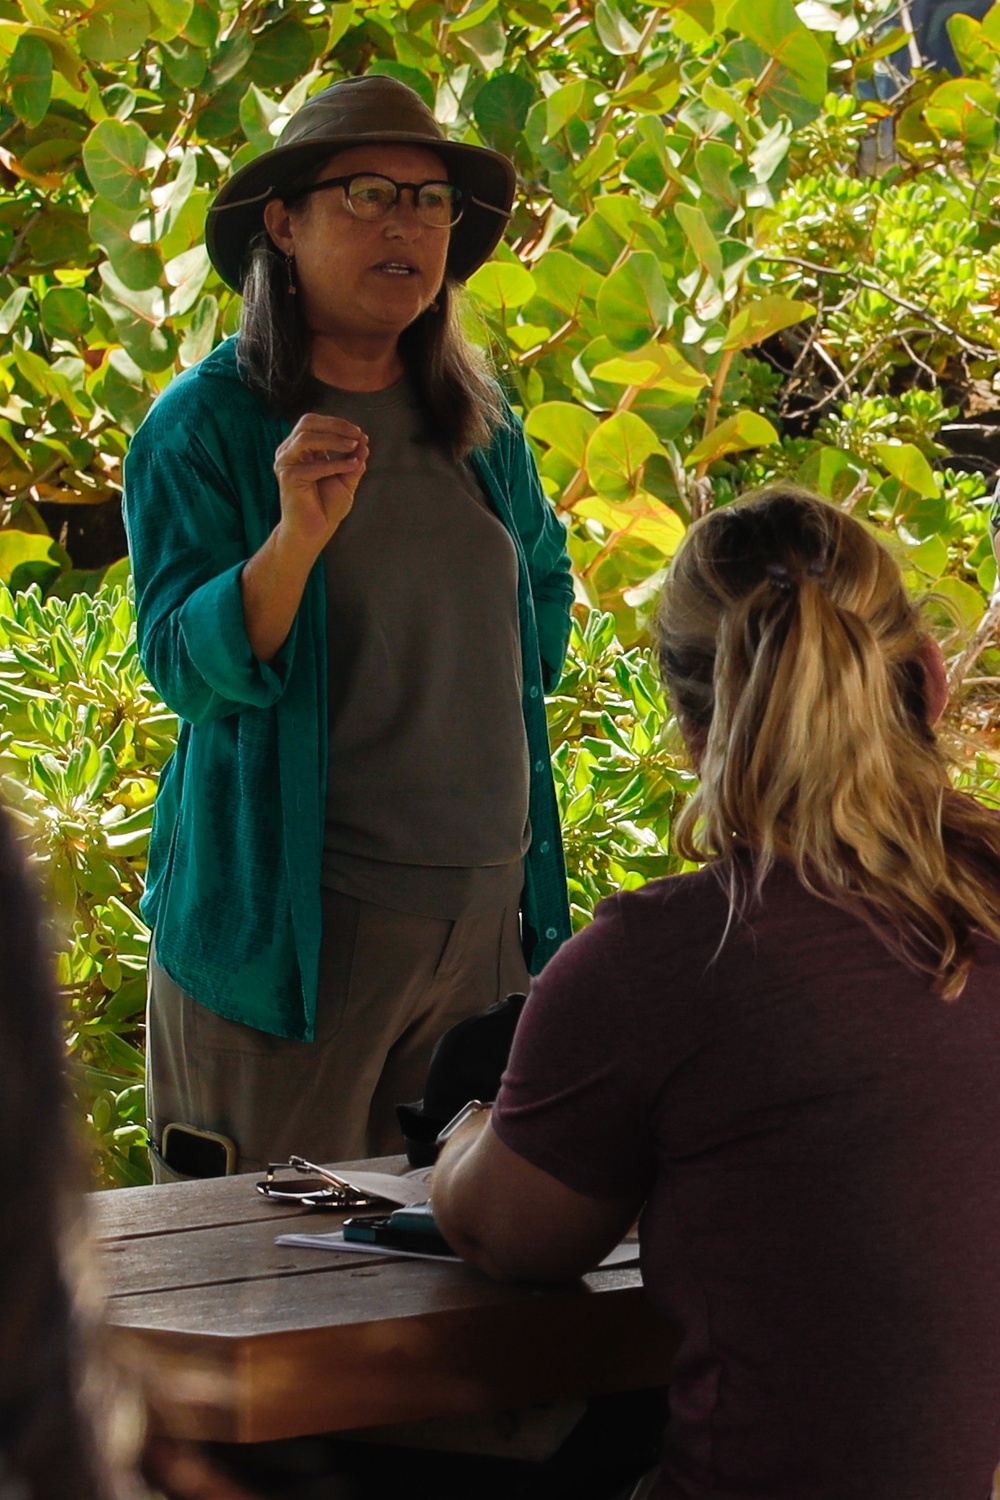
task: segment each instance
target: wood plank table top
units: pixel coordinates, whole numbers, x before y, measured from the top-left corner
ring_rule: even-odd
[[[240,1176],[92,1194],[94,1231],[101,1245],[109,1318],[124,1348],[152,1369],[158,1399],[178,1436],[221,1441],[257,1441],[528,1405],[564,1397],[662,1385],[667,1380],[676,1343],[674,1332],[657,1318],[643,1292],[637,1268],[598,1270],[567,1287],[534,1287],[496,1283],[466,1265],[277,1246],[280,1232],[332,1232],[345,1216],[272,1204],[255,1192],[255,1176]],[[406,1169],[402,1157],[342,1165],[395,1172]]]

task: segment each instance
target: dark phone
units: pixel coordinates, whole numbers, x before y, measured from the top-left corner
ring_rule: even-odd
[[[344,1240],[381,1245],[387,1249],[395,1249],[430,1255],[441,1255],[458,1258],[437,1228],[429,1204],[417,1207],[400,1209],[388,1215],[378,1215],[350,1218],[343,1222]]]
[[[163,1159],[170,1168],[185,1177],[208,1178],[230,1175],[235,1171],[236,1157],[235,1143],[220,1134],[173,1122],[165,1126],[162,1133],[161,1152]]]

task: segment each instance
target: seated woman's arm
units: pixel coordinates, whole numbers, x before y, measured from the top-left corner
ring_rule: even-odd
[[[642,1061],[641,1038],[635,1037],[628,1002],[628,954],[616,901],[604,902],[594,923],[560,949],[534,985],[519,1025],[492,1119],[476,1115],[448,1141],[433,1177],[432,1198],[436,1219],[453,1248],[489,1274],[503,1279],[566,1280],[594,1267],[621,1238],[635,1218],[653,1181],[653,1151],[647,1123],[650,1103]]]
[[[621,1240],[638,1213],[641,1202],[634,1194],[619,1198],[594,1198],[578,1193],[512,1151],[495,1134],[487,1116],[473,1117],[446,1145],[433,1177],[434,1217],[449,1243],[461,1256],[491,1276],[504,1280],[560,1281],[573,1279],[594,1267]]]

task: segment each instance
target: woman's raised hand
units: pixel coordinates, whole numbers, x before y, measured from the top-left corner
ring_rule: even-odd
[[[367,436],[357,426],[338,417],[308,412],[297,422],[290,435],[276,450],[274,470],[279,482],[281,505],[281,527],[289,541],[317,553],[326,545],[352,507],[357,486],[365,470],[369,452]]]

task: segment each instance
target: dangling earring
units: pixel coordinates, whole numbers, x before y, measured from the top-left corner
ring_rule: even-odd
[[[294,272],[294,258],[291,253],[287,253],[285,258],[287,277],[287,294],[291,296],[297,295],[297,289]]]

